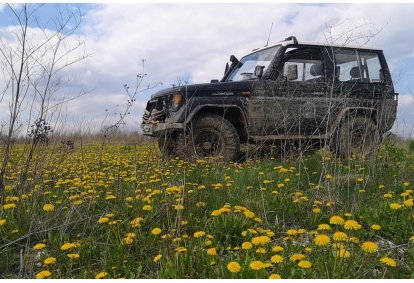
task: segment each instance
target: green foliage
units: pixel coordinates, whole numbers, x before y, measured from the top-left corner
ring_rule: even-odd
[[[381,150],[379,159],[374,162],[363,159],[337,160],[326,149],[293,161],[278,162],[273,157],[266,160],[250,159],[240,163],[224,163],[219,160],[203,159],[192,163],[178,159],[163,161],[156,154],[155,145],[109,144],[103,148],[96,144],[83,145],[82,150],[72,150],[70,154],[59,151],[51,147],[35,157],[33,164],[42,164],[41,168],[37,167],[30,168],[27,190],[21,196],[15,188],[21,162],[18,147],[8,172],[4,203],[0,208],[0,273],[2,278],[177,278],[267,278],[271,277],[292,278],[413,278],[414,253],[413,209],[414,157],[410,151],[387,141]]]

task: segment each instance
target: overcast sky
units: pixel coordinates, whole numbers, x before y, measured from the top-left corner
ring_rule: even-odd
[[[66,70],[74,80],[70,86],[74,91],[78,89],[92,90],[88,94],[73,101],[68,104],[68,124],[79,123],[94,125],[98,128],[110,119],[115,121],[125,106],[128,99],[123,86],[127,84],[134,88],[136,75],[141,72],[141,60],[145,59],[145,71],[147,75],[141,87],[154,86],[159,82],[163,85],[139,94],[126,120],[129,129],[138,130],[145,105],[151,94],[159,90],[184,81],[191,83],[203,83],[222,78],[226,62],[232,54],[239,58],[254,49],[266,45],[271,25],[273,23],[269,44],[274,43],[292,35],[303,41],[316,41],[323,42],[334,40],[340,42],[347,30],[357,28],[352,32],[354,36],[376,34],[368,44],[383,49],[394,78],[396,89],[400,94],[398,118],[392,131],[409,136],[414,126],[414,4],[292,4],[275,3],[269,4],[138,4],[83,4],[85,19],[76,35],[86,39],[86,50],[91,56]],[[4,4],[0,4],[0,37],[7,35],[7,30],[13,23],[8,9]],[[0,110],[4,111],[8,108],[5,99],[0,104]],[[42,15],[45,20],[52,10],[50,6]]]

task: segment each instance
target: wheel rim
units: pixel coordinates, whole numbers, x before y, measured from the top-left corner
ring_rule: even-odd
[[[220,152],[222,148],[221,141],[221,136],[218,132],[209,130],[210,131],[202,131],[197,133],[194,138],[194,145],[196,153],[199,157],[212,157],[217,156]]]

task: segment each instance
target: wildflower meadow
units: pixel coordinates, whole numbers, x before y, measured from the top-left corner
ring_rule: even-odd
[[[70,149],[52,145],[38,147],[23,187],[19,185],[19,174],[24,162],[24,145],[14,147],[7,170],[5,191],[1,197],[0,216],[0,278],[178,278],[252,278],[256,279],[279,278],[380,278],[403,279],[414,278],[414,152],[390,142],[383,143],[378,160],[372,161],[363,158],[335,159],[329,151],[323,149],[311,154],[289,158],[270,157],[246,158],[234,164],[211,159],[183,160],[176,158],[168,160],[162,158],[156,145],[152,143],[117,142],[109,143],[77,143]]]

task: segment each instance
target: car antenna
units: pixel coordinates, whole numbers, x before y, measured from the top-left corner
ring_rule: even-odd
[[[271,33],[273,24],[273,23],[272,21],[271,27],[269,33],[268,39],[266,45],[263,47],[267,47],[268,45]]]

